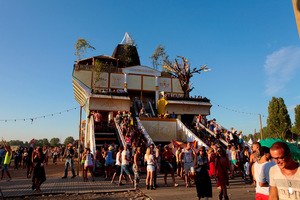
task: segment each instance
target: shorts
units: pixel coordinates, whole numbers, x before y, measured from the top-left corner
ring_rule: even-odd
[[[122,176],[125,172],[127,175],[130,175],[130,172],[129,165],[121,165],[121,174]]]
[[[236,165],[237,161],[237,159],[233,159],[232,161],[231,159],[231,164]]]
[[[270,198],[268,197],[270,196],[266,195],[260,193],[256,193],[255,198],[257,200],[267,200]]]
[[[168,162],[164,162],[163,165],[164,172],[165,171],[171,171],[173,169],[173,165],[172,164]]]
[[[105,166],[113,166],[114,162],[105,162]]]
[[[153,165],[147,165],[147,171],[154,172],[155,170],[155,166]]]
[[[2,171],[8,171],[8,164],[4,164],[1,170]]]
[[[188,175],[189,170],[191,173],[195,173],[194,164],[195,163],[191,162],[189,163],[184,163],[185,176],[186,175]]]
[[[115,172],[117,176],[119,176],[121,172],[121,166],[119,165],[115,165],[116,171]]]

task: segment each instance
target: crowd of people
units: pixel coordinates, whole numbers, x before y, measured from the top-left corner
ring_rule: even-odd
[[[88,181],[88,172],[90,172],[91,180],[95,182],[93,168],[99,168],[104,172],[105,180],[120,186],[124,185],[129,180],[136,190],[141,187],[140,182],[141,173],[146,171],[146,190],[155,190],[158,186],[156,180],[159,173],[164,174],[164,186],[168,188],[168,174],[171,174],[172,187],[179,187],[175,177],[185,179],[185,188],[195,186],[198,198],[212,198],[212,179],[216,180],[216,185],[219,189],[218,199],[228,199],[227,188],[230,179],[241,178],[256,186],[256,199],[284,199],[300,195],[300,189],[297,185],[300,179],[299,164],[294,161],[287,145],[281,142],[277,142],[270,148],[262,147],[259,142],[254,142],[251,147],[244,145],[241,131],[237,132],[233,127],[229,130],[224,129],[212,120],[208,121],[203,117],[199,115],[198,120],[186,125],[208,145],[208,149],[203,146],[198,147],[190,143],[174,146],[175,150],[169,145],[162,146],[153,144],[149,145],[143,133],[134,123],[130,112],[117,112],[116,120],[126,143],[124,147],[106,143],[93,155],[89,148],[85,148],[81,154],[82,176],[84,182]],[[1,181],[6,171],[9,182],[12,178],[8,168],[13,157],[16,170],[20,167],[27,168],[27,178],[32,177],[32,189],[39,193],[41,185],[46,179],[44,166],[50,163],[50,159],[55,165],[58,159],[65,159],[65,173],[63,179],[68,178],[68,167],[70,166],[72,173],[71,179],[76,177],[73,160],[77,153],[71,143],[66,148],[62,147],[50,148],[45,147],[31,148],[19,148],[14,154],[4,140],[0,150],[2,169]],[[206,135],[200,130],[197,123],[201,123],[216,135]],[[226,150],[220,142],[220,138],[228,143]],[[166,112],[163,118],[172,118]],[[95,113],[96,118],[102,118]]]

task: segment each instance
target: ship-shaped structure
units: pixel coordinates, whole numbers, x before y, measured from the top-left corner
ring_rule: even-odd
[[[183,98],[183,93],[178,79],[171,77],[169,73],[159,71],[147,66],[141,65],[137,49],[132,44],[130,47],[130,62],[126,62],[125,51],[129,50],[124,48],[124,44],[118,44],[111,56],[101,55],[80,60],[75,63],[73,68],[72,78],[74,93],[76,100],[84,110],[86,116],[80,138],[85,147],[88,146],[94,152],[105,143],[110,144],[125,145],[124,137],[118,124],[115,118],[118,112],[129,111],[132,113],[133,122],[141,129],[147,141],[148,145],[152,143],[156,144],[163,144],[170,143],[172,140],[184,142],[191,142],[196,141],[198,146],[204,146],[208,147],[191,129],[184,125],[191,122],[200,114],[204,116],[210,115],[210,109],[212,105],[208,99],[204,98]],[[176,118],[163,119],[158,117],[158,113],[167,110],[169,114],[176,113]],[[100,113],[101,117],[101,123],[97,125],[92,113]],[[139,111],[144,106],[147,117],[139,117]],[[204,127],[198,127],[206,132],[205,134],[214,134]],[[96,69],[100,62],[101,69]]]

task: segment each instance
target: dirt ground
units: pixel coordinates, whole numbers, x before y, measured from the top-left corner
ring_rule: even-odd
[[[52,200],[56,199],[61,200],[78,200],[82,199],[93,200],[99,199],[102,200],[106,199],[111,200],[109,199],[120,200],[150,200],[150,198],[140,191],[128,191],[126,192],[118,192],[106,193],[94,194],[90,193],[86,194],[60,194],[50,195],[28,196],[23,197],[5,198],[8,199],[12,199],[16,200],[23,199],[46,199]],[[45,166],[46,177],[48,178],[53,177],[62,177],[64,174],[64,164],[65,160],[63,161],[59,160],[56,165],[52,163],[51,159],[47,166]],[[13,162],[13,160],[9,170],[13,179],[22,179],[26,178],[27,169],[23,169],[21,166],[19,169],[14,169]],[[78,166],[76,158],[74,161],[74,166],[75,172],[77,175]],[[82,172],[82,168],[79,169],[80,176]],[[6,173],[3,178],[6,179]]]
[[[6,198],[9,199],[20,200],[27,199],[31,199],[36,200],[40,199],[49,200],[79,200],[83,199],[90,200],[150,200],[150,198],[146,196],[141,192],[131,191],[127,192],[120,192],[112,193],[94,194],[90,194],[92,193],[86,194],[64,194],[52,195],[44,196],[46,195],[38,196],[29,196],[13,198]]]

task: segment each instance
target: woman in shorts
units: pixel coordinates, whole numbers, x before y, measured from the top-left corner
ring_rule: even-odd
[[[146,151],[145,158],[144,156],[144,161],[147,162],[147,172],[146,185],[146,189],[149,190],[151,188],[152,191],[154,189],[153,184],[153,180],[155,169],[155,160],[154,156],[149,152],[151,151],[149,147],[148,147]],[[150,187],[149,185],[150,182]]]
[[[91,152],[89,148],[87,148],[86,153],[83,157],[83,160],[85,160],[84,166],[85,172],[85,180],[83,181],[87,182],[88,180],[87,176],[87,172],[89,169],[92,179],[92,181],[96,181],[94,180],[93,169],[93,162],[94,158],[92,153]]]
[[[105,152],[105,174],[106,176],[105,180],[110,180],[112,167],[114,162],[113,157],[113,151],[112,153],[113,147],[111,146],[110,145],[107,152]]]

